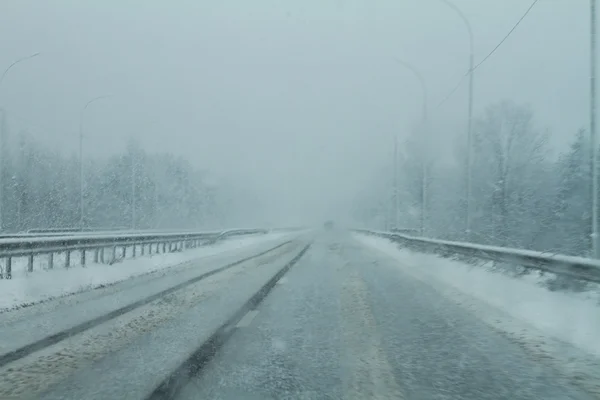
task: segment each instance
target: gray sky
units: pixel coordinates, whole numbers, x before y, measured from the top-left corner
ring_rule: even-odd
[[[404,135],[419,117],[422,98],[418,84],[412,74],[393,60],[396,56],[418,67],[427,80],[433,131],[441,149],[456,133],[465,129],[467,88],[466,83],[440,109],[435,107],[468,69],[468,35],[459,17],[439,0],[310,0],[304,1],[158,0],[1,0],[0,5],[0,72],[16,59],[38,51],[43,54],[11,70],[0,88],[0,106],[8,110],[12,132],[26,129],[49,144],[71,152],[76,152],[79,112],[88,99],[109,93],[115,96],[94,104],[85,115],[86,154],[104,155],[122,149],[130,135],[137,136],[149,151],[168,151],[186,156],[196,165],[253,188],[277,216],[288,215],[312,220],[346,213],[348,201],[390,155],[393,134]],[[551,129],[556,148],[566,145],[577,128],[588,124],[588,0],[542,0],[499,50],[475,73],[475,112],[496,101],[506,99],[532,104],[539,125]],[[530,0],[453,0],[471,21],[475,35],[476,63],[496,45],[530,4]]]

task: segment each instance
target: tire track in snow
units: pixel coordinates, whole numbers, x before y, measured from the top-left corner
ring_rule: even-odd
[[[12,397],[23,398],[32,398],[70,375],[82,366],[95,361],[127,345],[140,335],[151,331],[172,319],[188,309],[218,294],[226,283],[235,278],[240,278],[255,271],[259,267],[269,264],[298,247],[296,244],[289,244],[267,253],[243,262],[157,299],[96,327],[73,336],[33,354],[0,368],[0,398]]]

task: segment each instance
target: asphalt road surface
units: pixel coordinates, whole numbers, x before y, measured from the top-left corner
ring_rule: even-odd
[[[410,277],[394,259],[364,245],[347,232],[332,230],[304,234],[262,254],[275,243],[212,259],[199,260],[157,274],[141,277],[57,303],[24,309],[19,320],[7,314],[0,319],[5,334],[0,342],[0,350],[6,351],[35,340],[183,282],[195,279],[188,286],[14,361],[0,365],[0,398],[71,399],[236,399],[408,399],[412,400],[489,399],[591,400],[595,398],[494,329],[423,281]],[[196,278],[216,268],[221,271],[200,280]],[[207,346],[219,331],[223,338]],[[246,259],[259,251],[261,255]]]
[[[449,302],[428,286],[402,273],[396,261],[363,246],[346,233],[332,231],[317,235],[310,250],[279,282],[265,300],[238,323],[236,330],[214,357],[179,393],[178,399],[483,399],[588,399],[592,398],[532,359],[518,346],[497,333],[463,309]]]

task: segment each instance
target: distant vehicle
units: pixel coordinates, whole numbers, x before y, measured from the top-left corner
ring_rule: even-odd
[[[329,220],[330,221],[326,221],[324,224],[325,229],[331,230],[332,228],[333,230],[334,225],[333,221]]]

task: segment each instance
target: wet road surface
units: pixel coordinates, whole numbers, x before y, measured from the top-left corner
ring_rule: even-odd
[[[179,393],[178,399],[506,399],[592,399],[590,397],[532,359],[519,347],[494,331],[465,310],[449,302],[430,287],[402,273],[394,260],[362,245],[347,233],[331,231],[317,235],[310,250],[279,282],[266,299],[239,322],[234,333],[208,364]]]

